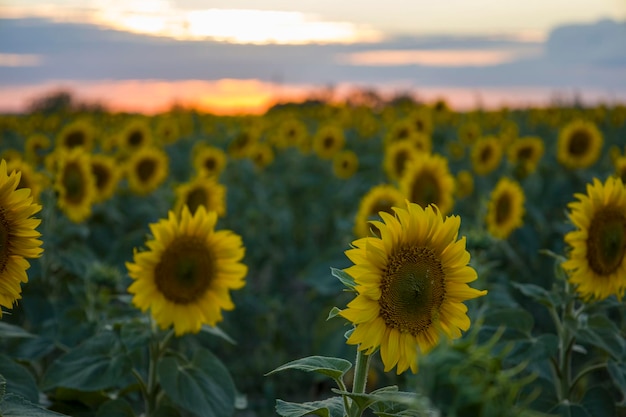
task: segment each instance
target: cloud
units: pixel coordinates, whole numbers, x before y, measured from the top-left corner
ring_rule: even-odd
[[[252,79],[279,84],[324,85],[346,83],[358,83],[362,85],[403,85],[417,88],[426,87],[501,88],[512,87],[626,91],[626,45],[624,33],[626,23],[606,20],[586,25],[570,25],[554,29],[545,41],[488,36],[450,36],[398,37],[374,43],[290,45],[245,45],[211,41],[178,41],[167,38],[136,34],[84,24],[53,22],[43,19],[0,19],[0,54],[37,57],[32,66],[0,66],[0,86],[40,84],[52,81],[144,80],[148,79],[169,81],[190,80]],[[372,65],[381,57],[386,59],[385,65]]]

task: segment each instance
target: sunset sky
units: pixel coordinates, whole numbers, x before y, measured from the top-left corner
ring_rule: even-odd
[[[333,85],[338,95],[355,87],[375,88],[384,93],[414,92],[425,101],[444,97],[455,107],[543,104],[557,95],[567,97],[579,96],[588,101],[626,101],[626,2],[622,0],[526,0],[522,2],[486,0],[406,1],[316,1],[256,0],[213,1],[193,0],[0,0],[0,111],[22,111],[32,99],[56,88],[71,89],[78,98],[102,102],[118,110],[155,112],[164,110],[174,102],[218,112],[261,111],[275,100],[298,99],[310,91]]]

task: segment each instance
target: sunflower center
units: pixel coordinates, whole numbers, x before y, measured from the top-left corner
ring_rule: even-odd
[[[65,139],[65,144],[68,148],[72,148],[85,145],[86,140],[85,135],[82,131],[78,130],[74,131],[72,131],[68,134],[67,135]]]
[[[334,141],[334,137],[330,136],[326,136],[323,141],[323,148],[326,149],[332,149],[334,145],[335,139]]]
[[[63,187],[66,193],[66,199],[73,203],[79,203],[84,199],[85,183],[83,177],[83,173],[79,165],[74,162],[70,162],[65,167],[63,174],[62,181]]]
[[[496,202],[495,216],[495,220],[496,224],[501,224],[505,222],[510,216],[512,204],[511,197],[508,193],[505,193],[499,197]]]
[[[445,276],[440,260],[431,249],[423,247],[408,247],[400,250],[390,258],[388,266],[381,283],[381,296],[379,300],[380,314],[388,327],[394,328],[403,333],[409,333],[416,336],[430,327],[437,316],[445,297]]]
[[[396,139],[403,139],[408,138],[410,133],[409,129],[405,128],[401,128],[397,133]]]
[[[626,215],[616,208],[608,207],[600,211],[594,216],[588,231],[588,238],[587,243],[588,251],[587,256],[590,267],[593,271],[600,275],[608,275],[616,271],[620,266],[624,260],[626,253]]]
[[[92,164],[92,172],[94,176],[97,189],[100,190],[104,190],[110,181],[111,177],[109,170],[105,167],[101,165],[97,164]]]
[[[575,130],[571,135],[570,140],[568,146],[568,150],[571,155],[580,156],[587,154],[589,148],[591,143],[591,139],[588,133],[584,130]]]
[[[400,176],[402,174],[409,159],[409,152],[407,151],[400,151],[395,154],[394,163],[396,174],[396,175]]]
[[[136,147],[140,146],[143,142],[144,140],[144,136],[140,130],[133,130],[128,136],[128,144],[132,146],[132,147]]]
[[[216,266],[213,255],[203,240],[197,238],[181,237],[172,242],[163,253],[160,261],[155,268],[155,285],[165,298],[176,304],[189,304],[200,298],[205,294],[216,274]]]
[[[518,159],[522,161],[526,161],[531,159],[533,155],[533,150],[531,147],[527,146],[526,147],[522,147],[518,149],[517,156]]]
[[[207,199],[208,197],[206,191],[202,188],[193,188],[188,194],[186,199],[186,203],[191,213],[195,213],[199,206],[206,206]]]
[[[0,207],[0,273],[4,271],[6,267],[9,256],[9,239],[10,231],[8,219],[6,218],[5,209],[2,207]]]
[[[486,146],[481,150],[480,155],[480,161],[484,163],[485,163],[491,160],[493,154],[493,150],[491,146]]]
[[[439,204],[440,200],[440,190],[437,178],[430,172],[422,172],[414,182],[411,195],[411,201],[416,203],[425,208],[427,205],[432,203]]]
[[[137,170],[137,174],[139,178],[142,182],[146,182],[153,177],[157,167],[156,162],[152,159],[146,159],[141,160],[138,164],[136,170]]]
[[[205,158],[203,164],[203,165],[207,170],[211,172],[215,169],[217,164],[216,163],[215,159],[212,157],[208,158]]]

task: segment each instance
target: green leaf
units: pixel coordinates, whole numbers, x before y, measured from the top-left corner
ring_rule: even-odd
[[[615,402],[611,394],[601,387],[599,385],[588,390],[583,397],[581,404],[592,417],[616,417],[616,412]]]
[[[112,400],[106,402],[101,406],[99,408],[97,412],[96,417],[134,417],[136,416],[132,407],[126,400],[119,398],[118,399]]]
[[[44,391],[57,387],[63,387],[77,389],[83,391],[95,391],[115,387],[123,386],[129,382],[132,365],[130,358],[120,348],[121,344],[116,334],[111,331],[105,331],[96,335],[56,360],[50,367],[43,378],[42,387]]]
[[[6,380],[3,375],[0,374],[0,402],[6,393]]]
[[[607,365],[608,371],[615,385],[618,387],[622,394],[622,401],[621,405],[626,405],[626,365],[622,362],[617,362],[610,360]]]
[[[344,359],[332,357],[316,356],[312,356],[289,362],[267,373],[266,376],[275,373],[289,369],[295,369],[307,372],[316,372],[330,377],[334,379],[342,378],[348,370],[352,367],[352,363],[349,361]]]
[[[509,333],[507,338],[503,334],[503,339],[518,339],[521,335],[525,338],[530,337],[534,322],[532,315],[526,311],[520,308],[494,308],[489,314],[485,316],[482,326],[485,327],[492,327],[496,328],[503,327],[506,329],[505,334]]]
[[[341,283],[349,289],[351,290],[355,288],[356,287],[356,283],[352,277],[344,271],[340,269],[334,268],[331,267],[331,272],[332,276],[336,277]]]
[[[202,332],[216,336],[234,345],[237,345],[236,341],[232,338],[220,328],[216,326],[213,326],[203,325],[201,331]]]
[[[528,283],[520,283],[512,282],[512,285],[525,295],[533,299],[539,303],[546,306],[551,307],[555,307],[560,305],[560,301],[557,295],[537,285]]]
[[[158,375],[159,381],[165,392],[174,403],[192,413],[202,416],[228,416],[234,414],[236,389],[229,372],[219,359],[206,349],[199,349],[191,362],[182,363],[174,357],[165,357],[158,365]]]
[[[0,354],[0,373],[6,380],[6,391],[23,397],[29,401],[36,403],[39,401],[39,392],[36,381],[32,374],[23,366],[17,363],[9,357]]]
[[[8,323],[0,322],[0,339],[17,338],[34,338],[38,336],[30,333],[18,326],[13,325]]]
[[[399,391],[397,386],[389,386],[367,393],[354,393],[332,389],[333,392],[347,396],[353,400],[358,406],[360,410],[364,410],[377,404],[383,404],[379,407],[376,407],[377,411],[382,412],[388,412],[389,410],[400,411],[405,411],[409,410],[422,412],[427,410],[424,404],[424,398],[416,393],[412,392]]]
[[[0,416],[5,417],[52,417],[65,416],[63,415],[46,409],[34,404],[19,396],[12,394],[7,394],[0,402]]]
[[[619,329],[614,322],[602,314],[597,314],[592,316],[587,320],[586,325],[579,330],[576,336],[580,342],[585,342],[603,350],[611,355],[614,359],[622,358],[626,350],[626,343],[622,337]]]
[[[561,417],[592,417],[582,406],[575,404],[560,404],[550,411],[550,414],[553,415],[555,414]]]
[[[342,310],[337,307],[333,307],[330,311],[328,316],[327,319],[328,320],[329,320],[336,317],[340,314],[341,311]]]
[[[331,397],[324,400],[311,402],[299,403],[294,403],[283,401],[279,399],[276,402],[276,406],[275,408],[278,415],[285,417],[300,417],[313,414],[323,417],[344,417],[344,405],[341,397]]]

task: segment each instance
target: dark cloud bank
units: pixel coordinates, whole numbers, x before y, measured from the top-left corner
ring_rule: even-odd
[[[435,37],[395,38],[376,44],[330,45],[239,45],[205,41],[178,41],[105,29],[83,24],[56,23],[40,19],[0,19],[0,54],[33,54],[42,56],[41,65],[29,67],[0,67],[0,86],[36,84],[48,81],[149,79],[172,80],[192,79],[211,80],[224,78],[257,79],[281,83],[328,84],[343,83],[378,84],[404,82],[417,86],[478,87],[535,87],[561,89],[591,89],[626,92],[626,22],[603,20],[592,24],[563,26],[553,29],[546,42],[532,43],[478,36],[472,37],[439,36]],[[414,65],[375,67],[349,65],[337,59],[340,54],[387,49],[481,49],[526,48],[537,48],[537,54],[511,62],[487,67],[433,67]]]

